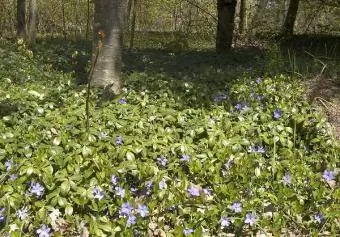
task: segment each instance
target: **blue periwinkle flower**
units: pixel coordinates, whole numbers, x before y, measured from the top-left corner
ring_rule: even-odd
[[[253,226],[256,222],[256,215],[252,213],[247,213],[244,221],[245,224],[250,224],[248,225]]]
[[[194,197],[200,196],[200,194],[199,190],[200,192],[199,188],[198,188],[193,185],[191,185],[189,189],[188,187],[188,191],[187,189],[188,193],[192,196],[196,196]]]
[[[149,213],[148,209],[146,205],[143,205],[139,204],[136,210],[137,212],[138,213],[139,213],[141,217],[146,217]]]
[[[94,187],[92,191],[94,199],[96,199],[100,201],[101,200],[105,197],[105,191],[99,187]]]
[[[51,228],[49,228],[44,224],[35,232],[37,233],[39,237],[50,237],[50,234]]]
[[[31,182],[31,185],[29,191],[30,193],[35,195],[38,198],[42,196],[44,192],[45,189],[40,183],[36,182]]]
[[[230,226],[231,224],[231,219],[229,217],[225,216],[224,216],[220,219],[221,227],[222,229]]]
[[[335,177],[334,172],[328,170],[324,170],[322,177],[326,180],[324,181],[331,181],[335,179]]]
[[[277,119],[281,118],[283,113],[282,110],[278,109],[276,109],[273,114],[273,118],[276,119]]]
[[[239,213],[242,212],[242,204],[239,202],[234,202],[231,206],[231,211],[232,209],[235,213]]]
[[[192,235],[191,234],[195,231],[192,229],[187,228],[183,230],[183,234],[186,236]]]

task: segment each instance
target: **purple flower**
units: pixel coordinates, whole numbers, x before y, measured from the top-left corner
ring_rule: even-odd
[[[13,162],[13,160],[7,160],[5,163],[6,171],[8,171],[12,168]]]
[[[94,187],[92,191],[94,199],[98,199],[99,201],[103,199],[105,196],[105,191],[99,187]]]
[[[320,213],[318,213],[314,215],[314,219],[317,221],[315,222],[322,223],[324,219],[324,216]]]
[[[13,181],[17,179],[18,175],[16,174],[11,174],[9,178],[10,181]]]
[[[126,104],[127,103],[126,98],[122,98],[119,100],[119,104]]]
[[[166,182],[164,178],[159,182],[159,189],[165,189],[166,187]]]
[[[121,136],[117,136],[116,139],[116,145],[122,145],[123,143],[123,138]]]
[[[240,103],[239,103],[235,105],[235,107],[237,110],[241,110],[243,107],[244,106]]]
[[[162,156],[157,158],[157,163],[162,166],[165,167],[167,165],[168,161],[166,157]]]
[[[136,217],[135,216],[131,214],[131,215],[128,216],[127,223],[126,222],[127,227],[131,227],[130,226],[135,224],[136,222]]]
[[[198,188],[193,185],[191,185],[191,187],[187,189],[188,193],[192,196],[197,196],[195,197],[200,196],[199,188]]]
[[[276,109],[273,114],[273,118],[276,119],[282,118],[281,117],[283,112],[281,111],[283,110],[277,109]]]
[[[26,219],[28,215],[28,211],[27,207],[25,207],[20,209],[19,209],[17,213],[17,214],[20,219],[21,220],[22,220]]]
[[[220,221],[221,225],[221,227],[222,229],[230,226],[231,224],[231,219],[229,217],[225,216],[223,216]]]
[[[250,224],[248,225],[253,226],[256,222],[256,215],[252,213],[247,213],[244,221],[245,224]]]
[[[5,219],[5,215],[4,214],[5,208],[0,208],[0,223],[2,223]]]
[[[137,213],[139,213],[141,217],[146,217],[149,213],[148,209],[146,205],[143,205],[139,204],[137,210],[136,209]]]
[[[124,198],[125,196],[125,189],[120,187],[116,187],[115,190],[115,194],[121,198]]]
[[[193,229],[189,229],[187,228],[183,230],[183,234],[186,236],[190,235],[195,231]]]
[[[255,80],[256,83],[258,84],[262,82],[262,78],[261,77],[257,77]]]
[[[282,180],[282,182],[286,185],[290,184],[291,182],[291,178],[290,174],[286,173]]]
[[[31,182],[31,186],[29,191],[30,193],[35,195],[38,198],[42,196],[44,192],[44,187],[40,184],[36,182]]]
[[[40,226],[42,227],[35,232],[37,233],[39,237],[49,237],[50,235],[50,231],[51,229],[49,228],[44,224]]]
[[[206,188],[204,189],[203,190],[204,194],[207,196],[212,196],[211,189],[207,188]]]
[[[249,109],[249,108],[248,104],[244,103],[239,103],[235,105],[236,110],[241,111],[245,111]]]
[[[264,147],[259,145],[255,145],[255,146],[250,147],[249,152],[254,153],[259,153],[264,154],[266,152]]]
[[[111,178],[111,182],[114,186],[118,184],[118,178],[114,175],[112,175]]]
[[[231,206],[231,211],[232,209],[235,213],[239,213],[242,212],[242,204],[239,202],[234,202]]]
[[[132,205],[128,202],[124,203],[123,203],[120,210],[119,211],[119,215],[122,216],[130,216],[132,213],[133,209]]]
[[[184,161],[189,161],[190,157],[190,156],[186,154],[182,154],[184,155],[181,155],[181,159],[179,160]]]
[[[331,181],[335,179],[335,177],[334,172],[328,170],[324,170],[322,177],[328,182],[329,181]]]

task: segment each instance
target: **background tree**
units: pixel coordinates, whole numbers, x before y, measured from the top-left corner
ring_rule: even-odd
[[[115,95],[120,93],[122,84],[121,79],[121,63],[122,41],[122,34],[123,12],[122,5],[123,7],[123,0],[95,0],[94,24],[93,29],[94,33],[93,37],[93,59],[97,51],[97,47],[101,48],[98,55],[98,59],[94,66],[93,74],[91,82],[91,86],[95,86],[104,88]]]
[[[294,30],[294,26],[298,10],[300,0],[290,0],[288,11],[283,25],[282,32],[283,35],[286,36],[292,35]]]
[[[26,36],[26,1],[24,0],[17,0],[17,37],[21,38],[25,38]]]
[[[235,14],[237,1],[235,0],[218,0],[217,3],[217,10],[218,20],[217,24],[216,43],[216,48],[217,52],[224,52],[230,50],[230,49],[232,45],[233,35],[235,20]]]
[[[240,0],[240,17],[239,28],[239,32],[240,34],[244,34],[244,31],[247,30],[247,0]]]
[[[29,43],[29,44],[34,45],[36,41],[37,25],[37,17],[38,11],[37,0],[30,0],[29,7],[29,19],[28,32],[27,39]]]

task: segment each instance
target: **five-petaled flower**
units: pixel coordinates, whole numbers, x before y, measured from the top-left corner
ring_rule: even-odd
[[[194,197],[200,196],[200,192],[199,188],[194,186],[195,185],[191,185],[190,188],[187,189],[188,193],[192,196],[196,196]]]
[[[323,222],[324,218],[324,216],[320,213],[318,213],[314,215],[314,218],[316,222],[321,223]]]
[[[283,110],[277,109],[276,108],[273,114],[273,118],[276,119],[277,119],[281,118],[283,112],[281,111]]]
[[[25,207],[20,209],[17,211],[18,218],[19,216],[20,220],[23,220],[27,218],[28,216],[28,209],[29,208]]]
[[[159,189],[165,189],[166,187],[166,182],[164,178],[159,182],[158,187],[159,185]]]
[[[189,161],[190,157],[190,156],[186,154],[182,154],[184,155],[181,155],[181,159],[179,160],[184,161]]]
[[[138,204],[138,206],[136,210],[137,213],[139,213],[141,217],[146,217],[149,213],[147,206],[145,205]]]
[[[38,198],[42,196],[44,192],[45,189],[44,188],[40,183],[36,182],[31,182],[31,185],[29,191],[30,193],[35,195]]]
[[[183,234],[186,236],[190,235],[195,231],[192,229],[187,228],[183,230]]]
[[[130,226],[135,224],[136,222],[136,217],[134,215],[130,214],[128,217],[126,225],[128,226],[126,227],[130,227]]]
[[[122,98],[119,100],[119,104],[126,104],[127,102],[126,98],[122,97],[124,98]]]
[[[50,233],[51,229],[49,228],[44,224],[42,224],[40,229],[39,229],[35,232],[37,233],[39,237],[50,237]]]
[[[239,213],[242,212],[242,204],[239,202],[235,202],[231,205],[230,209],[231,207],[231,211],[232,209],[235,213]]]
[[[100,201],[101,200],[105,197],[105,191],[101,188],[96,186],[96,188],[95,186],[92,190],[94,200],[95,199],[96,199]]]
[[[123,145],[123,138],[121,136],[117,136],[116,139],[116,145]]]
[[[157,159],[157,163],[162,166],[165,167],[167,165],[168,161],[166,157],[162,155],[163,156],[158,157]]]
[[[8,171],[12,168],[13,162],[13,160],[7,160],[5,163],[6,171]]]
[[[286,173],[282,180],[283,184],[288,185],[291,183],[291,177],[289,173]]]
[[[232,222],[232,221],[229,217],[225,216],[224,216],[220,219],[221,227],[222,229],[230,226]]]
[[[133,208],[131,204],[129,203],[131,202],[126,202],[124,203],[123,203],[119,211],[119,215],[122,216],[128,216],[132,214]]]
[[[118,184],[118,178],[114,175],[112,175],[111,178],[111,182],[114,186]]]
[[[245,224],[250,224],[248,225],[253,226],[256,222],[256,215],[252,213],[247,213],[244,221]]]
[[[331,181],[335,179],[335,177],[334,172],[328,170],[324,170],[322,177],[326,180],[324,181]]]

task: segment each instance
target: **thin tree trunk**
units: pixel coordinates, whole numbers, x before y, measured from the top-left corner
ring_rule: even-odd
[[[234,24],[236,7],[237,1],[235,0],[218,0],[217,3],[218,22],[217,25],[216,46],[216,51],[219,52],[224,52],[229,51],[232,45],[233,38]]]
[[[88,40],[89,36],[90,20],[90,0],[87,0],[87,12],[86,27],[86,34],[85,32],[86,36],[86,40]]]
[[[128,0],[127,5],[126,11],[125,14],[125,24],[127,28],[128,30],[130,26],[131,11],[132,11],[133,0]]]
[[[34,45],[36,43],[37,25],[37,17],[38,11],[37,0],[30,0],[29,9],[29,18],[28,37],[28,41],[30,45]]]
[[[298,10],[300,0],[290,0],[288,11],[282,28],[282,35],[284,36],[288,36],[293,35],[294,30],[294,26]]]
[[[25,39],[26,35],[26,0],[17,0],[17,37]]]
[[[121,64],[122,42],[123,9],[123,0],[95,0],[94,26],[93,29],[94,30],[93,51],[93,60],[95,60],[96,53],[99,51],[97,63],[94,63],[93,75],[91,81],[89,82],[91,86],[101,87],[111,94],[115,95],[120,93],[122,84],[121,79]],[[98,46],[100,50],[97,50]]]
[[[247,0],[241,0],[240,3],[240,18],[239,29],[239,33],[242,35],[247,29]]]
[[[75,26],[76,24],[75,28],[76,26],[75,31],[75,38],[78,42],[80,39],[80,33],[82,33],[78,30],[81,29],[79,17],[79,11],[77,7],[78,6],[80,5],[80,0],[76,0],[76,4],[74,8],[75,12],[75,24],[76,22]]]
[[[131,50],[133,48],[134,44],[135,31],[136,21],[137,0],[133,0],[133,5],[132,18],[130,34],[130,39],[129,50]]]
[[[65,12],[65,4],[64,0],[62,0],[61,3],[62,7],[61,5],[62,10],[61,8],[62,12],[62,19],[63,35],[64,39],[66,40],[67,36],[66,38],[66,27]]]

